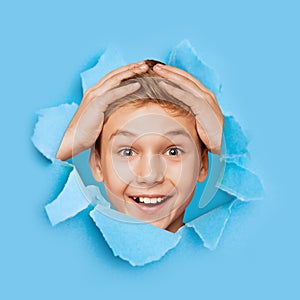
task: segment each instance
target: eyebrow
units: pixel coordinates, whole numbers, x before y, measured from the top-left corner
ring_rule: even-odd
[[[114,137],[120,135],[128,137],[136,137],[139,135],[137,134],[129,131],[123,130],[118,130],[112,134],[109,139],[110,140]],[[162,135],[167,136],[177,136],[181,135],[186,137],[189,138],[190,138],[190,136],[185,130],[181,130],[182,129],[178,130],[172,130],[165,133],[162,133]]]

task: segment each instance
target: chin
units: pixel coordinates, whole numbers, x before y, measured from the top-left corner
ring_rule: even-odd
[[[172,220],[161,220],[153,222],[147,222],[151,224],[153,224],[152,225],[168,231],[174,233],[178,230],[184,225],[183,220],[183,213],[178,217],[172,218]]]

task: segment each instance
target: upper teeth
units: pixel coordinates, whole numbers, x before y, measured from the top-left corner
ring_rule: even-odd
[[[139,201],[147,204],[151,203],[152,204],[160,203],[164,198],[160,197],[151,198],[145,197],[134,197],[134,199],[140,198],[139,199]]]

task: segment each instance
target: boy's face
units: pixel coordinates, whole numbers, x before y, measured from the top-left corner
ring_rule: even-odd
[[[103,181],[108,196],[115,209],[123,213],[161,228],[176,231],[182,224],[183,215],[186,208],[192,199],[197,181],[203,181],[207,174],[207,151],[201,152],[200,144],[195,126],[195,121],[193,117],[177,116],[170,114],[158,104],[149,103],[140,108],[130,105],[118,108],[109,117],[102,130],[100,156],[97,151],[92,150],[90,161],[91,170],[96,180]]]

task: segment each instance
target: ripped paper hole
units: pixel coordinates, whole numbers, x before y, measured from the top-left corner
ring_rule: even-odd
[[[201,238],[203,246],[211,250],[216,248],[224,231],[236,203],[262,199],[263,195],[263,187],[258,177],[249,168],[248,141],[243,132],[241,127],[233,116],[225,116],[222,151],[220,156],[210,155],[210,170],[205,184],[196,188],[196,192],[184,216],[185,226],[179,229],[176,233],[172,233],[121,213],[112,208],[100,186],[86,184],[76,166],[69,162],[62,162],[56,159],[55,156],[66,128],[78,108],[78,104],[72,103],[41,110],[38,114],[38,121],[35,127],[32,142],[41,153],[55,165],[62,165],[72,169],[63,189],[56,199],[46,205],[46,211],[51,223],[55,225],[75,216],[83,210],[89,209],[92,218],[115,255],[127,261],[134,266],[141,266],[159,260],[170,250],[176,251],[176,246],[189,229],[196,233],[195,238]],[[213,70],[204,64],[188,41],[184,40],[171,51],[167,64],[180,68],[188,72],[198,79],[218,96],[221,91],[221,85],[217,75]],[[112,70],[126,64],[119,52],[115,49],[108,49],[100,58],[97,65],[81,74],[83,91],[92,86],[103,76]]]

